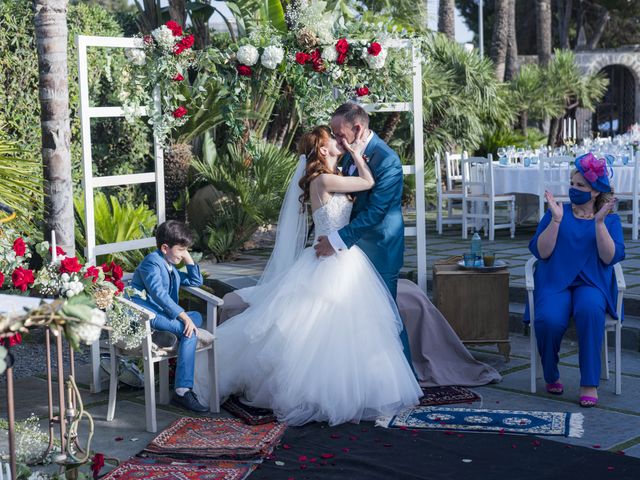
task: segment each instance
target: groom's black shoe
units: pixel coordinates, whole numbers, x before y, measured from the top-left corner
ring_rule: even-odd
[[[201,413],[205,413],[209,411],[209,408],[202,405],[199,401],[196,395],[192,390],[188,390],[182,397],[174,393],[171,400],[171,404],[175,406],[181,407],[195,412]]]

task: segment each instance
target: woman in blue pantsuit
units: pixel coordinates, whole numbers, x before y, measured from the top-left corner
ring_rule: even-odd
[[[575,170],[571,173],[570,205],[558,204],[550,192],[544,192],[549,207],[529,245],[530,252],[539,259],[535,273],[535,327],[538,349],[542,362],[547,392],[562,395],[563,388],[558,369],[558,351],[570,317],[574,318],[579,339],[580,391],[580,406],[591,407],[597,405],[597,391],[600,375],[600,353],[604,336],[604,325],[606,312],[616,318],[616,303],[617,289],[613,266],[625,257],[620,217],[610,212],[616,202],[609,181],[606,161],[589,153],[575,159]]]

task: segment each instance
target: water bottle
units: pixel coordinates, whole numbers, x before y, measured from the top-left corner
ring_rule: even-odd
[[[480,236],[476,230],[473,236],[471,242],[471,253],[475,255],[475,266],[478,267],[482,266],[482,241]]]

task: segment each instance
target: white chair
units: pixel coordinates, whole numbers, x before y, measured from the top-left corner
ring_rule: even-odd
[[[169,375],[168,360],[178,355],[163,355],[152,348],[152,337],[151,320],[156,317],[154,313],[124,298],[116,297],[116,301],[121,302],[142,314],[146,335],[142,345],[142,353],[144,376],[146,431],[153,433],[157,432],[154,364],[159,363],[159,404],[169,404],[170,400],[169,387]],[[180,290],[191,294],[205,301],[207,305],[206,324],[206,330],[211,333],[213,337],[211,345],[200,349],[209,351],[209,372],[212,377],[209,408],[211,412],[219,413],[220,409],[216,355],[216,344],[217,307],[223,305],[223,300],[199,288],[181,286]],[[115,414],[118,380],[117,366],[119,356],[130,356],[130,352],[123,352],[112,343],[110,335],[109,341],[110,361],[110,372],[109,395],[107,414],[107,421],[113,421]]]
[[[618,263],[613,266],[618,290],[616,305],[617,320],[607,314],[605,320],[605,335],[603,341],[601,357],[601,378],[609,380],[607,336],[607,332],[611,331],[615,332],[615,394],[621,394],[621,338],[623,298],[626,285],[621,265]],[[535,288],[534,279],[534,272],[537,261],[537,258],[533,257],[527,261],[525,268],[525,279],[528,298],[530,322],[530,391],[535,394],[537,387],[537,378],[541,377],[542,368],[540,358],[538,354],[535,331],[535,316],[534,293]]]
[[[466,239],[468,235],[469,221],[473,220],[472,227],[478,228],[478,221],[483,221],[485,230],[485,237],[488,233],[490,242],[494,240],[496,229],[510,228],[511,239],[515,236],[515,195],[495,195],[492,154],[489,154],[487,158],[481,157],[470,157],[462,159],[463,195],[463,215],[462,238]],[[500,203],[507,203],[509,218],[509,223],[496,224],[496,206]]]
[[[442,177],[442,167],[439,154],[435,153],[436,187],[437,185],[437,213],[436,224],[438,233],[442,235],[442,229],[443,225],[451,225],[462,224],[462,215],[453,216],[453,206],[455,201],[462,202],[463,195],[462,194],[461,184],[462,178],[460,165],[462,159],[467,157],[466,151],[461,154],[452,154],[446,151],[445,156],[445,172],[446,178],[444,183]],[[447,216],[443,218],[443,205],[446,200],[447,206]]]
[[[624,217],[631,218],[631,221],[621,222],[622,227],[632,229],[632,240],[638,240],[638,235],[640,216],[640,203],[639,199],[640,193],[639,177],[640,167],[640,151],[630,157],[634,159],[633,165],[632,186],[632,190],[629,192],[614,192],[619,201],[629,201],[631,204],[631,210],[618,210],[617,212],[623,220]]]
[[[567,194],[561,194],[561,192],[567,192],[569,187],[570,179],[570,174],[574,160],[572,156],[553,156],[547,157],[540,154],[538,166],[538,188],[539,210],[539,220],[544,216],[546,199],[544,195],[545,189],[553,194],[556,201],[563,202],[568,202],[569,198]],[[569,168],[560,167],[564,163],[569,163]]]

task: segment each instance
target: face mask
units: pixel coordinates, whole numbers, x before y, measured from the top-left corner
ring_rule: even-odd
[[[570,201],[574,204],[578,205],[582,205],[588,202],[591,198],[591,192],[585,191],[580,190],[575,188],[569,188],[569,195]]]

